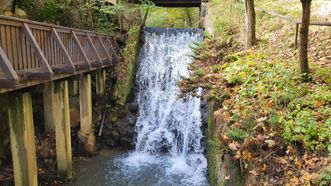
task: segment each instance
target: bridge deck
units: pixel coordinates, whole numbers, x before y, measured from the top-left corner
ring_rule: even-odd
[[[89,31],[75,29],[37,22],[5,16],[0,16],[0,93],[41,83],[45,81],[49,81],[108,67],[121,58],[115,53],[118,46],[112,36]]]
[[[200,7],[202,2],[206,2],[209,0],[152,0],[155,4],[156,6],[167,7]],[[136,3],[140,1],[137,0],[131,0],[130,2]]]

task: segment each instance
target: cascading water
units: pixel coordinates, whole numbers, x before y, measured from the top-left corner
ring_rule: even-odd
[[[203,136],[201,128],[200,98],[189,95],[185,99],[179,99],[180,91],[178,85],[181,78],[190,76],[188,66],[192,61],[188,54],[190,54],[190,45],[194,42],[202,42],[203,37],[201,29],[168,29],[146,28],[144,30],[143,39],[145,43],[142,47],[139,58],[139,66],[136,79],[139,89],[137,97],[137,101],[139,105],[139,116],[136,126],[137,130],[136,150],[126,158],[124,160],[124,168],[131,169],[136,166],[138,175],[147,170],[153,171],[153,175],[147,175],[146,182],[138,183],[134,174],[130,174],[134,181],[130,184],[153,185],[208,185],[206,177],[207,165],[207,161],[203,154],[204,148],[201,143]],[[201,95],[201,89],[196,93]]]
[[[152,29],[144,29],[144,40],[146,43],[142,48],[140,55],[140,65],[137,74],[137,81],[139,88],[137,99],[139,106],[139,117],[136,125],[137,129],[137,134],[136,151],[154,153],[167,152],[174,156],[186,156],[190,154],[202,154],[203,150],[201,143],[202,136],[201,125],[200,98],[188,96],[186,100],[178,99],[179,91],[178,83],[182,77],[189,77],[189,72],[186,66],[193,61],[188,56],[190,50],[189,46],[194,41],[201,41],[202,35],[200,30]]]
[[[189,55],[191,51],[190,46],[193,42],[202,42],[203,39],[202,30],[198,29],[174,29],[144,28],[143,39],[144,43],[141,49],[139,59],[139,65],[136,78],[136,82],[139,89],[137,93],[137,102],[139,105],[139,116],[136,125],[137,138],[135,151],[115,158],[110,161],[105,169],[106,170],[97,177],[106,177],[105,183],[100,185],[128,186],[175,186],[180,185],[195,186],[200,186],[209,185],[207,179],[207,161],[203,153],[204,149],[202,142],[203,138],[200,107],[201,107],[201,102],[200,98],[188,95],[184,98],[179,98],[180,91],[178,85],[181,78],[190,76],[188,66],[192,61]],[[196,95],[201,94],[201,90],[197,90]]]

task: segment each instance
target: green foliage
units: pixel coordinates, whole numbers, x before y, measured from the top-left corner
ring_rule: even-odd
[[[175,27],[179,28],[188,27],[198,27],[199,19],[199,10],[196,8],[170,8],[172,9],[166,8],[158,8],[150,11],[150,15],[148,17],[146,22],[146,26],[151,27]]]
[[[29,19],[37,21],[50,23],[53,24],[57,24],[63,26],[74,27],[76,28],[94,30],[109,33],[114,33],[117,27],[117,16],[104,11],[104,7],[113,7],[108,5],[105,5],[105,1],[91,1],[89,4],[89,1],[69,0],[23,0],[19,2],[18,6],[25,10],[27,12]]]
[[[232,128],[234,129],[229,129],[226,134],[227,134],[228,137],[233,140],[238,141],[243,141],[248,135],[244,130],[237,128]]]
[[[194,71],[194,75],[200,77],[202,77],[206,74],[204,70],[203,69],[199,69],[199,70]]]
[[[258,114],[259,112],[270,113],[270,124],[277,128],[283,128],[282,135],[287,142],[301,142],[307,149],[312,151],[317,150],[322,151],[328,149],[331,143],[331,90],[330,86],[322,85],[313,82],[309,83],[301,83],[300,79],[300,75],[295,68],[284,62],[279,61],[274,63],[265,61],[262,54],[251,54],[232,63],[228,63],[224,64],[223,77],[224,81],[228,83],[239,85],[237,92],[239,96],[235,100],[235,104],[242,107],[242,112],[246,114],[246,121],[248,121],[250,108],[256,105],[260,105],[261,109],[254,111]],[[316,77],[319,77],[320,81],[325,82],[323,79],[324,75],[315,74]],[[273,103],[273,106],[271,107],[268,103]],[[235,134],[232,130],[231,135]],[[243,118],[239,116],[238,120]]]
[[[329,167],[329,168],[322,172],[319,177],[319,184],[320,186],[325,185],[330,185],[331,183],[331,167]]]

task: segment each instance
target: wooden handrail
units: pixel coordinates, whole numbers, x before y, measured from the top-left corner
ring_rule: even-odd
[[[117,45],[109,41],[115,39],[111,36],[106,34],[86,30],[82,30],[28,20],[4,16],[0,16],[0,88],[16,88],[21,83],[27,82],[31,80],[46,79],[50,80],[54,79],[58,79],[60,74],[69,74],[74,75],[101,68],[110,67],[113,59],[119,60],[118,55],[114,49]]]

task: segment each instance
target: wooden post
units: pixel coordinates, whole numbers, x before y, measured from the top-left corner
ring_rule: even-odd
[[[96,92],[97,96],[101,96],[100,97],[104,96],[106,87],[106,70],[104,69],[100,70],[99,70],[96,75]]]
[[[95,140],[93,132],[92,115],[92,96],[91,79],[91,75],[89,74],[85,74],[87,75],[82,75],[80,78],[79,88],[80,100],[80,128],[79,137],[84,144],[85,142],[85,148],[86,152],[91,153],[93,153],[94,149],[94,140]]]
[[[199,10],[199,28],[205,29],[205,21],[207,14],[207,10],[208,12],[207,8],[207,6],[208,8],[207,3],[202,2],[200,7]]]
[[[38,186],[37,171],[36,155],[35,146],[35,139],[32,106],[32,102],[30,93],[19,93],[12,97],[8,109],[9,122],[11,142],[11,146],[13,162],[14,178],[16,186]]]
[[[256,16],[255,11],[254,0],[245,0],[245,14],[246,32],[246,48],[249,48],[255,45],[256,39]]]
[[[46,132],[55,132],[56,138],[56,148],[57,160],[58,174],[65,178],[72,179],[72,161],[71,138],[70,119],[69,96],[68,85],[68,81],[57,81],[51,82],[45,85],[44,90],[44,112],[46,127]]]
[[[53,109],[52,102],[53,104],[52,97],[52,82],[51,82],[44,84],[43,95],[43,100],[44,112],[45,130],[46,132],[53,133],[55,132],[55,126],[53,122]]]
[[[72,159],[71,138],[70,117],[69,98],[68,85],[68,81],[59,81],[53,83],[52,90],[53,122],[55,123],[56,145],[57,162],[58,174],[63,177],[70,179],[72,178]]]
[[[72,79],[71,81],[70,79],[69,86],[69,91],[71,96],[77,96],[79,94],[78,89],[78,81],[76,79]]]

